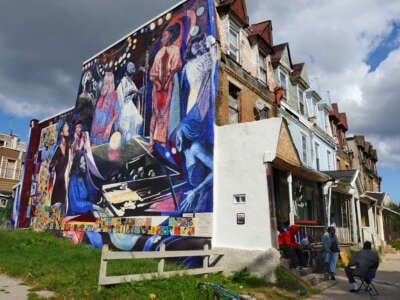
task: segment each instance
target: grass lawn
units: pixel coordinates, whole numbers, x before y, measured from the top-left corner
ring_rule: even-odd
[[[49,290],[55,292],[55,299],[149,299],[149,294],[155,294],[157,300],[164,299],[208,299],[206,290],[197,288],[198,283],[207,281],[219,284],[232,291],[239,294],[253,294],[258,299],[303,299],[297,295],[297,291],[304,288],[292,275],[282,268],[278,268],[276,273],[277,281],[274,285],[265,283],[251,276],[246,272],[239,272],[228,278],[220,274],[211,274],[206,278],[202,276],[178,276],[166,279],[155,279],[103,287],[99,293],[97,289],[101,250],[89,248],[85,245],[74,245],[68,240],[54,237],[49,233],[39,233],[28,230],[18,231],[0,230],[0,272],[23,279],[25,283],[31,286],[33,290]],[[132,270],[152,271],[157,269],[157,262],[149,260],[133,260],[131,261],[116,261],[109,264],[109,274],[119,274],[138,273]],[[30,293],[30,299],[37,299],[37,295]]]

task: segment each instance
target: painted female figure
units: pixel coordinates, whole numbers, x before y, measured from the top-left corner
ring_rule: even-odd
[[[159,142],[164,147],[166,143],[170,109],[173,89],[174,89],[174,75],[181,69],[182,64],[179,47],[173,43],[178,39],[180,32],[180,25],[176,23],[164,30],[161,41],[161,47],[155,56],[153,64],[150,73],[150,78],[153,82],[152,99],[152,115],[150,123],[150,139],[149,150],[152,151],[155,142]]]
[[[92,211],[95,207],[94,201],[96,200],[98,189],[95,185],[92,180],[90,171],[88,167],[86,156],[85,156],[83,151],[78,151],[73,160],[73,161],[69,178],[68,191],[69,204],[68,207],[67,215],[73,215],[86,213]]]
[[[114,128],[116,128],[117,123],[120,113],[120,108],[118,100],[117,93],[115,90],[114,76],[112,72],[106,72],[104,77],[103,84],[100,95],[96,104],[96,108],[94,113],[90,135],[91,145],[97,145],[107,143]]]
[[[60,136],[61,138],[60,144],[58,145],[49,165],[49,169],[55,172],[55,176],[53,189],[51,197],[51,205],[52,205],[58,202],[64,204],[66,199],[66,187],[65,174],[67,167],[69,159],[69,147],[67,141],[69,134],[69,126],[67,122],[64,122],[61,128]]]

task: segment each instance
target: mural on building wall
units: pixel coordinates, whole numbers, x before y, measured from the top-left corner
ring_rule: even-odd
[[[59,230],[77,242],[87,238],[95,245],[106,238],[118,248],[133,249],[141,238],[153,242],[139,242],[143,249],[151,248],[147,243],[154,243],[167,238],[171,245],[187,237],[196,237],[196,216],[213,212],[213,124],[217,69],[213,2],[209,0],[198,0],[185,2],[129,35],[110,48],[84,63],[75,107],[72,111],[56,117],[41,129],[38,151],[35,155],[32,182],[36,186],[29,198],[29,206],[33,211],[33,226]]]

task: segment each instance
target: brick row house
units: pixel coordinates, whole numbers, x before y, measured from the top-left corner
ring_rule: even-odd
[[[229,91],[239,91],[240,97],[233,97],[229,93],[229,118],[233,109],[238,118],[229,119],[229,123],[252,122],[251,110],[258,111],[254,106],[254,97],[246,94],[247,84],[235,84],[235,78],[239,77],[247,83],[260,81],[266,91],[275,92],[275,103],[271,100],[273,108],[264,103],[268,111],[277,112],[271,116],[281,118],[287,132],[286,141],[295,152],[298,165],[285,163],[286,168],[282,167],[283,163],[273,162],[271,166],[274,189],[271,207],[276,210],[270,216],[278,223],[296,224],[302,227],[305,233],[315,239],[319,239],[328,224],[336,226],[339,238],[343,244],[361,243],[365,240],[371,240],[378,247],[384,242],[381,207],[389,202],[389,195],[380,191],[380,179],[376,170],[377,155],[371,144],[366,142],[361,151],[359,140],[357,155],[364,155],[364,159],[354,159],[355,149],[351,142],[361,137],[345,138],[348,127],[346,114],[338,111],[338,103],[331,103],[330,94],[321,92],[316,80],[310,79],[305,63],[293,63],[288,43],[274,45],[272,35],[272,22],[268,20],[254,25],[249,25],[244,1],[221,1],[219,6],[221,43],[222,61],[228,61],[234,68],[230,78],[220,77],[221,96],[224,92],[223,85],[229,85]],[[282,160],[294,161],[293,157],[286,156]],[[232,105],[234,99],[239,99],[238,106]],[[217,125],[226,125],[226,122],[219,122],[217,117]],[[222,114],[227,121],[227,114],[225,110]],[[253,78],[247,79],[249,73]],[[258,43],[254,42],[256,35]]]

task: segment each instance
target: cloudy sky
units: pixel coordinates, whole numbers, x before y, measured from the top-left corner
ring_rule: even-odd
[[[329,90],[332,100],[339,103],[339,110],[347,113],[350,130],[349,134],[364,134],[378,151],[379,174],[383,177],[382,190],[390,193],[392,200],[400,201],[400,189],[396,189],[397,181],[400,176],[400,82],[400,0],[337,0],[333,1],[315,0],[246,0],[250,23],[272,19],[274,43],[288,42],[294,63],[306,62],[310,76],[318,79],[321,90]],[[120,0],[116,1],[94,0],[71,0],[65,1],[43,0],[31,1],[13,0],[0,0],[0,132],[9,133],[11,129],[23,140],[27,140],[29,120],[33,118],[43,119],[74,105],[80,77],[81,63],[98,52],[179,1],[175,0]]]

